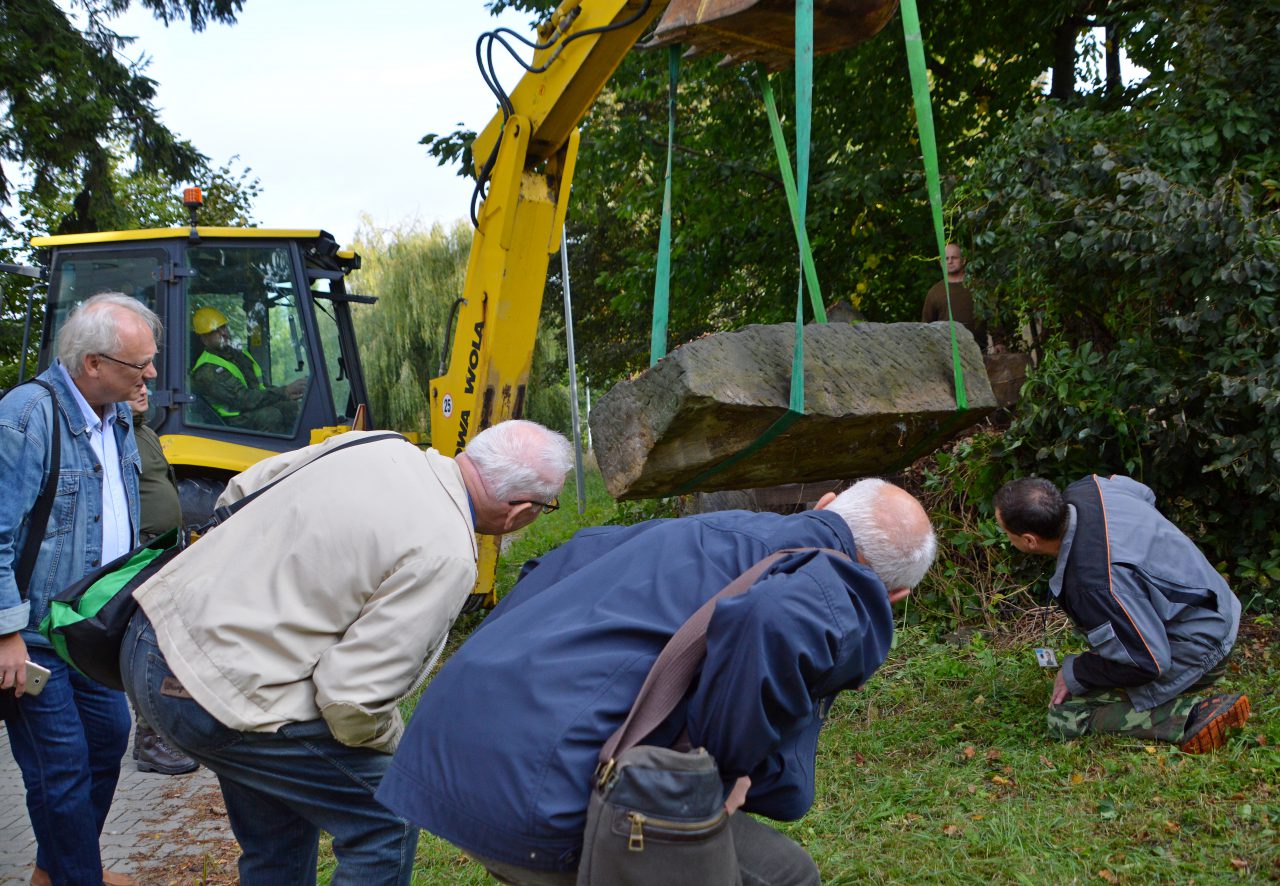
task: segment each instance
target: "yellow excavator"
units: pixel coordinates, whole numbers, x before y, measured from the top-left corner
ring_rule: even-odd
[[[156,430],[178,477],[184,516],[190,526],[204,522],[229,478],[267,456],[313,443],[355,427],[372,427],[350,305],[375,299],[346,292],[345,278],[361,265],[358,254],[344,250],[326,231],[207,227],[196,224],[200,190],[192,187],[183,197],[192,215],[192,227],[75,234],[33,238],[42,266],[3,268],[35,277],[47,286],[44,320],[38,339],[38,370],[52,363],[57,334],[73,307],[98,291],[119,291],[137,298],[157,313],[166,331],[156,363],[157,375],[148,423]],[[217,390],[217,381],[235,375],[255,399],[234,405]]]
[[[472,213],[475,229],[447,372],[429,382],[432,446],[449,455],[458,453],[479,429],[523,414],[536,329],[550,257],[559,250],[579,144],[579,124],[622,59],[662,14],[647,47],[676,43],[688,47],[688,54],[723,53],[732,61],[754,61],[774,70],[791,64],[795,47],[794,0],[566,0],[539,26],[532,59],[519,83],[508,93],[485,71],[499,101],[500,109],[473,143],[477,189]],[[877,34],[895,14],[898,0],[813,0],[815,55],[852,46]],[[499,548],[491,539],[482,546],[479,593],[489,603]]]

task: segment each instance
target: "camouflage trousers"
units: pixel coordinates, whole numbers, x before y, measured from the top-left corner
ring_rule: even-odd
[[[1165,703],[1144,711],[1137,711],[1123,690],[1099,690],[1083,696],[1074,696],[1059,704],[1050,706],[1047,718],[1048,732],[1056,739],[1069,740],[1097,733],[1109,733],[1132,737],[1176,743],[1183,742],[1192,709],[1204,696],[1196,694],[1217,682],[1225,672],[1225,660],[1208,672],[1184,693]]]

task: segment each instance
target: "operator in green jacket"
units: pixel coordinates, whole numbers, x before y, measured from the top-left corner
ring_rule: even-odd
[[[204,348],[191,370],[192,388],[222,420],[231,426],[280,433],[292,433],[298,410],[298,402],[305,394],[307,378],[300,378],[281,388],[264,385],[261,367],[250,354],[232,346],[226,318],[218,309],[203,306],[194,313],[192,325]]]

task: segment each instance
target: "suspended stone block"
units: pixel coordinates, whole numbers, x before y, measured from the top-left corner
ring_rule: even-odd
[[[788,410],[794,331],[791,324],[749,326],[739,331],[706,336],[679,347],[645,372],[614,387],[596,402],[589,418],[596,457],[611,496],[622,499],[855,478],[892,472],[939,447],[997,408],[979,349],[968,330],[955,326],[969,409],[957,412],[949,323],[888,323],[812,324],[805,329],[805,413],[762,449],[747,451]],[[711,469],[737,457],[718,471]]]
[[[773,71],[787,67],[794,63],[796,36],[796,0],[671,0],[645,48],[681,43],[687,56],[698,56],[710,53],[725,54],[724,63],[760,62]],[[856,46],[876,35],[891,21],[898,7],[898,0],[816,0],[813,4],[813,43],[816,56]]]

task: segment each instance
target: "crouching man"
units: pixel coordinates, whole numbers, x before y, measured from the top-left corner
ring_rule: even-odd
[[[929,521],[919,503],[903,490],[878,480],[863,480],[839,496],[827,494],[811,512],[787,516],[734,511],[581,531],[563,546],[526,565],[518,584],[429,684],[377,796],[391,809],[467,851],[504,884],[573,884],[583,842],[590,785],[602,744],[622,724],[662,646],[700,606],[752,565],[781,548],[818,547],[835,551],[795,553],[774,564],[746,593],[717,601],[706,632],[706,657],[685,699],[644,743],[672,748],[683,738],[706,749],[718,763],[729,813],[739,808],[781,821],[803,817],[813,802],[816,749],[824,717],[836,693],[861,686],[884,661],[894,632],[890,607],[921,580],[937,547]],[[729,815],[742,880],[754,884],[817,884],[819,871],[803,847],[746,814]]]
[[[332,882],[373,886],[410,883],[418,831],[372,798],[404,728],[396,703],[410,691],[461,609],[476,580],[477,534],[501,534],[523,527],[553,505],[573,458],[566,439],[532,422],[507,421],[480,432],[455,460],[395,437],[330,451],[372,433],[354,432],[261,462],[232,480],[219,504],[237,501],[279,477],[285,478],[166,565],[134,594],[142,608],[131,624],[120,655],[124,683],[141,714],[177,747],[217,774],[233,831],[243,850],[238,872],[245,886],[315,884],[319,830],[331,833],[338,864]]]
[[[1068,740],[1099,731],[1177,743],[1185,752],[1204,752],[1223,745],[1226,729],[1243,724],[1249,715],[1249,699],[1239,694],[1202,695],[1222,675],[1239,627],[1241,603],[1192,541],[1157,511],[1153,491],[1129,477],[1091,475],[1069,486],[1064,495],[1048,480],[1024,477],[1002,486],[994,500],[997,520],[1017,550],[1057,558],[1057,567],[1049,588],[1071,621],[1086,636],[1089,651],[1065,658],[1051,692],[1048,726],[1054,736]]]

